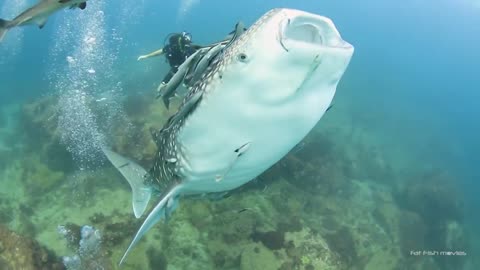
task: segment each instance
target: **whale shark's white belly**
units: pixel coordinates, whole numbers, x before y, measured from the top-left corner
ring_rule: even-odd
[[[335,92],[335,85],[328,89],[319,89],[319,84],[315,84],[315,79],[321,79],[314,76],[299,90],[297,83],[262,82],[262,89],[253,89],[249,86],[263,78],[250,77],[251,82],[246,82],[244,77],[230,78],[226,77],[211,90],[187,120],[177,137],[177,142],[181,149],[180,168],[185,193],[196,193],[219,192],[233,189],[253,179],[273,165],[288,153],[294,146],[300,142],[315,125],[328,107]],[[264,87],[278,88],[280,92],[296,92],[273,102],[269,97],[263,97],[261,92]],[[250,142],[248,148],[243,155],[234,161],[236,156],[235,149]],[[268,78],[268,74],[262,73],[258,77]],[[275,68],[268,72],[276,72]]]

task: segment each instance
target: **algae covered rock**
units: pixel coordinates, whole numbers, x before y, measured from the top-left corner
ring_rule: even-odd
[[[252,244],[245,247],[241,255],[241,259],[240,268],[242,270],[277,270],[280,266],[280,262],[273,252],[260,244]]]
[[[287,242],[286,255],[287,253],[289,261],[283,263],[281,269],[314,269],[331,270],[354,269],[348,266],[348,264],[343,260],[341,256],[334,251],[328,244],[326,239],[322,237],[322,235],[314,233],[308,228],[305,228],[298,232],[286,233],[285,238]]]
[[[456,220],[458,221],[463,219],[463,202],[461,194],[457,186],[457,181],[446,173],[442,171],[431,171],[412,177],[406,184],[404,189],[400,191],[397,197],[401,205],[410,210],[416,212],[422,216],[427,224],[435,224],[449,220]]]
[[[32,239],[21,236],[11,231],[3,225],[0,225],[0,269],[5,270],[15,270],[19,269],[24,270],[56,270],[65,269],[60,259],[54,254],[39,244],[39,243]]]
[[[27,141],[28,149],[37,152],[43,163],[55,170],[71,171],[74,167],[73,157],[61,142],[58,126],[58,96],[47,96],[33,102],[25,104],[22,109],[21,116],[21,127],[22,133]]]
[[[22,178],[24,182],[26,189],[29,193],[34,193],[39,194],[50,191],[54,188],[59,186],[65,180],[65,176],[63,171],[56,171],[52,170],[38,159],[39,158],[31,157],[24,160],[23,164],[24,164],[23,174]]]
[[[22,128],[27,136],[33,139],[37,139],[40,143],[54,137],[56,135],[58,114],[57,112],[58,98],[57,96],[47,96],[39,99],[33,102],[25,104],[22,109],[21,120],[22,118]]]
[[[167,270],[182,269],[190,269],[207,270],[214,269],[213,263],[208,253],[207,247],[203,244],[201,233],[192,225],[190,223],[183,220],[172,220],[170,225],[171,231],[169,238],[165,243],[168,244],[164,249],[168,264]]]

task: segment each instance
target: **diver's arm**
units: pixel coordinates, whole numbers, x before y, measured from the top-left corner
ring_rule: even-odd
[[[160,55],[164,53],[163,49],[164,48],[160,49],[151,53],[147,54],[148,55],[143,55],[139,56],[137,60],[141,60],[152,57]]]

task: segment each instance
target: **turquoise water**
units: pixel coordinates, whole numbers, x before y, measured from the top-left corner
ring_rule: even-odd
[[[332,108],[305,139],[303,144],[258,178],[222,200],[184,199],[168,223],[156,225],[131,253],[122,269],[480,269],[480,231],[478,168],[480,145],[479,105],[480,67],[480,0],[400,1],[251,1],[184,0],[180,1],[121,1],[89,0],[85,10],[64,10],[51,17],[43,29],[32,26],[11,30],[0,45],[0,230],[0,269],[40,269],[42,263],[49,269],[62,269],[62,257],[78,254],[78,241],[68,241],[57,231],[60,224],[79,234],[81,225],[92,225],[101,232],[103,239],[83,269],[114,269],[141,222],[132,216],[130,188],[97,149],[105,141],[115,143],[118,150],[148,167],[153,156],[153,143],[148,134],[149,127],[160,128],[172,111],[167,112],[160,101],[153,99],[154,90],[169,68],[162,57],[137,62],[137,56],[162,48],[166,34],[188,30],[196,43],[207,44],[223,38],[240,19],[248,26],[270,9],[280,7],[296,8],[331,18],[344,39],[355,46],[355,52],[347,71],[339,84]],[[0,0],[0,18],[10,19],[35,2],[25,0]],[[33,262],[22,265],[11,250],[13,234],[30,240],[22,249]],[[50,255],[48,262],[34,263],[45,248]],[[442,253],[459,251],[455,256]]]

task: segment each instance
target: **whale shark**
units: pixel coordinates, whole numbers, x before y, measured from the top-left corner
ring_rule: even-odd
[[[281,8],[269,10],[245,31],[240,31],[232,42],[222,43],[221,53],[216,53],[204,71],[188,89],[178,108],[161,129],[151,132],[158,149],[150,169],[146,170],[132,160],[117,153],[108,147],[103,148],[105,155],[127,180],[132,188],[134,214],[138,219],[143,215],[153,194],[159,194],[155,205],[149,213],[120,260],[120,265],[144,234],[159,221],[171,217],[181,197],[205,194],[221,194],[235,189],[254,179],[287,155],[315,126],[330,107],[338,85],[346,70],[353,55],[354,47],[342,38],[332,20],[326,17],[300,10]],[[189,63],[202,61],[198,59]]]

